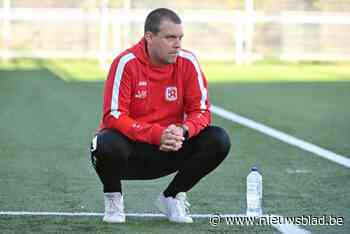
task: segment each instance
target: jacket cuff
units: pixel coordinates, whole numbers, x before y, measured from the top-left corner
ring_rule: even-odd
[[[185,121],[184,123],[188,128],[188,137],[190,138],[195,135],[196,129],[192,122],[188,121]]]

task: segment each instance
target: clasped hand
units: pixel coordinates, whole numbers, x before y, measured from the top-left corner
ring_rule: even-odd
[[[164,130],[161,136],[160,147],[159,145],[159,150],[168,152],[173,151],[178,151],[182,146],[185,139],[183,136],[183,128],[180,127],[173,124],[171,124]]]

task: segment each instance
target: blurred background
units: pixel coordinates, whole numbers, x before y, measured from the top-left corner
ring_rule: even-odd
[[[350,0],[282,0],[278,1],[268,0],[210,0],[192,1],[182,0],[166,2],[162,0],[64,0],[60,1],[48,0],[2,0],[0,11],[0,25],[1,29],[0,46],[0,52],[2,59],[18,57],[43,58],[98,58],[106,67],[106,60],[114,57],[120,52],[138,41],[143,34],[143,23],[146,16],[152,9],[159,7],[167,7],[175,10],[182,18],[185,24],[185,36],[183,46],[195,52],[201,59],[214,60],[234,61],[239,64],[265,59],[273,59],[291,61],[339,61],[350,60]]]

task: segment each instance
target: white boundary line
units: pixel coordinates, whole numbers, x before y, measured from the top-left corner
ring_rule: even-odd
[[[350,160],[344,156],[337,154],[325,149],[318,146],[302,140],[282,132],[262,124],[241,116],[217,106],[211,105],[211,111],[219,116],[223,118],[253,129],[262,133],[268,135],[281,141],[297,147],[307,151],[334,162],[344,166],[350,168]]]
[[[17,211],[0,211],[0,215],[17,216],[26,216],[24,215],[33,216],[58,216],[81,217],[90,217],[99,216],[97,217],[103,216],[103,213],[85,212],[39,212]],[[310,232],[303,229],[293,224],[272,224],[272,226],[282,233],[285,234],[309,234]],[[127,217],[148,218],[165,218],[165,215],[156,213],[127,213],[126,215]],[[214,214],[192,214],[191,217],[196,218],[209,218],[214,216]],[[220,217],[247,217],[246,215],[238,214],[220,214]],[[276,215],[263,215],[269,217],[283,217]],[[225,225],[225,222],[220,222],[217,227],[221,225]]]

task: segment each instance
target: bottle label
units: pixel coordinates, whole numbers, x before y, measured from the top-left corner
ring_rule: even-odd
[[[259,193],[258,186],[259,188],[258,184],[254,183],[249,183],[248,181],[247,186],[247,194],[257,194],[255,195],[259,194]]]
[[[259,185],[255,183],[247,183],[247,207],[251,209],[256,209],[260,207],[260,203],[259,194],[260,194],[259,189]]]

